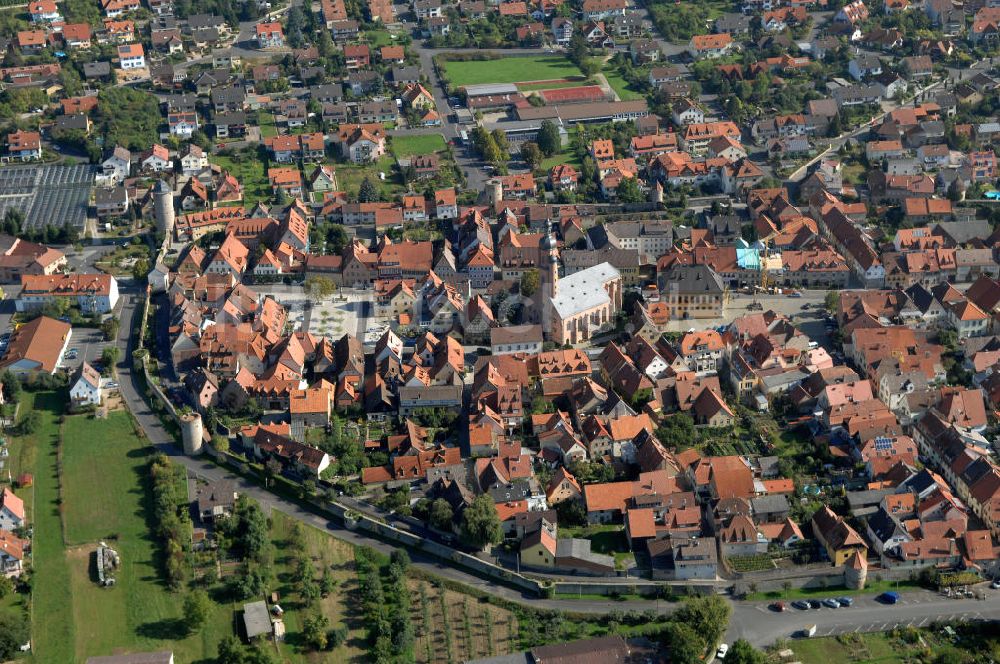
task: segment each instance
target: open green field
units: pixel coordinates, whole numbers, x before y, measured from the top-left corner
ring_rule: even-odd
[[[258,115],[258,122],[261,133],[261,139],[274,136],[278,134],[273,113],[265,111],[260,111]]]
[[[33,655],[37,662],[74,662],[74,627],[70,610],[72,602],[69,573],[66,563],[60,514],[57,452],[59,440],[59,418],[67,396],[54,392],[42,392],[31,395],[24,393],[21,417],[32,408],[40,413],[39,427],[33,434],[19,438],[13,443],[23,449],[30,447],[36,463],[34,470],[34,510],[28,513],[34,529],[32,563],[35,573],[32,595],[32,621]]]
[[[371,164],[357,164],[349,163],[335,164],[339,188],[344,191],[350,196],[356,196],[363,180],[366,176],[388,197],[403,193],[405,189],[397,180],[395,169],[395,160],[391,153],[387,153]],[[385,173],[386,178],[383,182],[379,178],[379,172]]]
[[[393,45],[397,40],[392,39],[391,34],[386,30],[369,30],[364,33],[364,38],[372,49],[377,49],[387,45]]]
[[[129,414],[117,410],[103,420],[84,415],[67,417],[63,426],[63,524],[67,546],[60,561],[53,559],[53,567],[69,578],[68,597],[62,606],[44,606],[40,596],[36,601],[36,613],[66,614],[75,638],[68,644],[77,657],[132,651],[172,648],[179,661],[195,661],[214,656],[218,640],[231,633],[234,605],[216,602],[202,632],[190,635],[182,619],[183,593],[171,592],[161,580],[158,543],[145,516],[152,514],[147,480],[150,449],[134,432]],[[102,538],[120,553],[122,560],[114,588],[100,588],[94,580],[92,556]],[[94,479],[100,478],[101,490],[96,491]],[[48,574],[39,568],[39,580]]]
[[[35,517],[33,623],[34,657],[37,662],[71,662],[95,655],[171,648],[179,662],[206,662],[215,656],[218,642],[233,632],[243,603],[232,598],[223,581],[216,581],[206,588],[214,602],[203,630],[191,634],[183,619],[184,592],[172,592],[161,579],[160,544],[146,516],[153,514],[147,469],[152,451],[135,432],[129,414],[119,411],[102,420],[86,415],[67,416],[61,428],[62,452],[61,477],[56,454],[60,439],[59,413],[66,395],[53,393],[25,394],[26,413],[34,406],[43,416],[37,433],[11,441],[19,459],[37,457],[35,488],[39,508]],[[313,528],[304,528],[305,547],[319,571],[330,568],[338,588],[320,603],[333,628],[345,625],[350,631],[347,642],[334,651],[308,653],[296,638],[301,629],[301,603],[294,590],[295,580],[287,543],[291,520],[275,513],[272,524],[276,581],[272,588],[281,594],[288,639],[278,648],[282,663],[309,664],[331,661],[363,661],[366,653],[364,626],[359,624],[352,600],[356,578],[353,569],[353,548]],[[101,589],[95,581],[93,555],[99,540],[107,541],[123,558],[114,587]],[[0,611],[21,610],[26,598],[13,596],[0,601]],[[59,507],[59,479],[63,492],[61,515]]]
[[[805,664],[825,664],[829,662],[875,662],[887,664],[905,661],[887,635],[879,633],[873,634],[859,634],[855,640],[852,634],[851,642],[846,644],[834,637],[797,640],[792,646],[796,659]],[[858,658],[858,654],[865,654],[863,659]]]
[[[347,543],[333,538],[316,528],[303,525],[302,534],[305,550],[313,561],[317,573],[327,567],[338,584],[335,591],[320,600],[320,606],[330,621],[330,628],[347,627],[349,631],[346,642],[334,650],[323,653],[300,653],[295,637],[291,636],[280,646],[281,657],[288,658],[300,654],[304,662],[366,662],[367,648],[365,626],[360,619],[361,613],[357,606],[357,577],[354,570],[354,548]],[[291,553],[287,542],[294,522],[282,513],[274,512],[272,516],[272,539],[275,549],[276,590],[282,598],[282,606],[286,612],[283,617],[289,636],[301,630],[302,614],[303,601],[294,590],[296,580]]]
[[[535,56],[533,57],[510,57],[481,61],[448,61],[443,64],[451,86],[456,87],[479,84],[500,83],[515,83],[564,79],[583,76],[581,71],[563,56]]]
[[[544,159],[539,166],[539,169],[547,172],[553,167],[560,164],[567,164],[571,165],[579,171],[582,166],[575,153],[569,152],[559,153]]]
[[[391,150],[398,157],[407,157],[417,155],[428,155],[445,149],[446,145],[444,137],[439,134],[428,134],[426,135],[402,136],[395,136],[391,138]]]
[[[232,157],[220,155],[211,155],[210,160],[235,176],[243,186],[244,204],[247,208],[252,207],[257,201],[269,201],[273,198],[264,168],[264,164],[258,158]]]
[[[628,83],[617,70],[610,69],[603,72],[606,79],[621,101],[630,101],[644,99],[644,95],[640,92],[635,91],[630,88]]]
[[[150,259],[149,247],[144,242],[117,247],[114,251],[104,255],[100,261],[95,262],[95,267],[103,271],[114,275],[118,277],[131,275],[134,262],[139,259]]]

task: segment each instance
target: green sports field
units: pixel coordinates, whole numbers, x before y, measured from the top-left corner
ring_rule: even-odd
[[[564,79],[583,76],[581,71],[563,56],[536,56],[534,57],[509,57],[492,60],[462,61],[449,61],[444,63],[446,74],[453,87],[460,87],[469,85],[499,83],[514,83]]]

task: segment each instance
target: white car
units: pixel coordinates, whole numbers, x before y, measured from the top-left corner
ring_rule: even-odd
[[[719,646],[716,654],[716,658],[720,660],[724,660],[729,650],[729,646],[724,643]]]

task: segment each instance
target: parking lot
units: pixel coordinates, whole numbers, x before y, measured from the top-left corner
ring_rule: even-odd
[[[994,619],[1000,614],[1000,591],[989,589],[985,583],[973,588],[981,599],[964,597],[959,599],[929,590],[900,589],[898,602],[886,604],[873,594],[855,595],[852,606],[839,608],[797,609],[790,606],[780,614],[775,613],[771,603],[740,603],[725,637],[728,642],[744,637],[755,644],[769,644],[780,638],[801,636],[801,631],[814,624],[818,630],[813,636],[819,637],[848,633],[885,631],[904,626],[925,627],[936,621],[947,621]]]
[[[85,361],[93,364],[99,360],[105,348],[113,345],[113,342],[105,341],[103,333],[98,329],[92,328],[74,327],[70,339],[67,350],[60,362],[59,366],[73,372]]]

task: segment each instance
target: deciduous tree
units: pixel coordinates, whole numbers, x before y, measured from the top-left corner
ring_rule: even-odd
[[[546,156],[552,156],[561,150],[561,140],[558,128],[551,120],[544,120],[541,124],[537,138],[537,144],[542,153]]]
[[[522,295],[529,297],[533,295],[538,289],[540,285],[540,272],[536,269],[532,268],[525,271],[521,277],[520,286],[520,291]]]
[[[520,151],[521,158],[525,161],[532,170],[536,169],[542,161],[544,157],[537,143],[528,141],[523,144]]]
[[[450,530],[452,526],[453,516],[453,510],[450,504],[442,498],[438,498],[432,504],[429,517],[430,522],[433,527],[442,530]]]
[[[184,619],[190,632],[193,633],[200,631],[207,621],[211,609],[212,603],[206,592],[201,589],[195,589],[188,593],[184,599],[183,608]]]
[[[727,664],[767,664],[768,660],[765,654],[756,649],[747,641],[743,639],[739,639],[733,643],[726,659]]]
[[[674,620],[668,623],[664,630],[663,637],[671,654],[671,662],[678,664],[696,664],[700,662],[707,645],[704,637],[691,625]]]
[[[504,537],[494,501],[489,495],[484,494],[476,497],[470,506],[465,509],[463,513],[462,534],[463,540],[471,546],[478,548],[484,548],[488,545],[494,545],[500,543]]]

